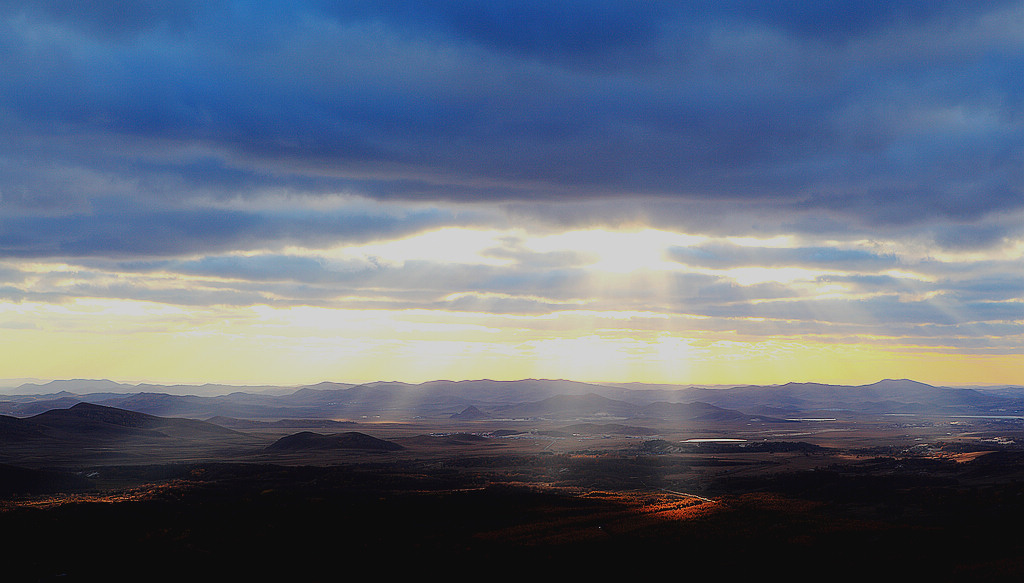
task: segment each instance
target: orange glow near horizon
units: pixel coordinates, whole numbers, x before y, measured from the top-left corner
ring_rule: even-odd
[[[117,326],[106,324],[109,312],[77,313],[68,329],[7,329],[0,341],[0,369],[10,372],[4,377],[67,378],[110,378],[123,381],[174,383],[277,384],[290,385],[332,380],[351,382],[390,380],[421,382],[438,379],[476,379],[564,378],[590,382],[638,382],[684,384],[776,384],[794,380],[842,384],[865,384],[884,378],[910,378],[938,385],[1010,383],[1024,366],[1024,356],[963,354],[868,343],[838,345],[798,338],[724,339],[705,334],[698,341],[672,332],[613,330],[575,335],[560,331],[501,328],[470,322],[472,315],[455,314],[450,321],[438,322],[439,314],[424,322],[426,314],[349,312],[344,310],[263,308],[235,322],[215,321],[184,328],[161,314]],[[140,318],[139,306],[120,311]],[[158,314],[167,307],[156,305]]]
[[[106,378],[167,383],[300,384],[331,380],[354,382],[389,380],[564,378],[581,381],[689,384],[767,384],[802,381],[860,385],[884,378],[910,378],[934,384],[1013,384],[1022,382],[1024,355],[1009,351],[963,350],[937,342],[922,346],[921,339],[880,332],[885,323],[864,310],[863,303],[879,295],[830,278],[861,275],[856,272],[796,266],[698,268],[670,260],[669,250],[713,242],[710,238],[650,229],[629,231],[579,230],[530,236],[522,230],[448,229],[424,232],[392,241],[319,251],[288,249],[288,256],[314,258],[329,270],[334,260],[357,261],[339,268],[340,294],[324,293],[321,302],[279,301],[277,292],[255,303],[177,303],[113,297],[72,297],[85,281],[68,263],[27,262],[18,266],[39,279],[40,291],[66,297],[61,301],[0,301],[0,378]],[[233,291],[234,279],[198,273],[161,271],[106,274],[103,283],[185,297]],[[900,297],[919,299],[952,320],[957,318],[939,293],[918,294],[912,284],[929,281],[927,276],[886,265],[874,275],[908,283]],[[447,281],[430,279],[432,262],[452,267],[454,276],[508,278],[510,288],[445,288]],[[557,262],[550,269],[564,278],[515,288],[518,267],[538,254]],[[789,249],[800,245],[792,236],[768,239],[732,238],[727,243],[747,249]],[[771,317],[745,314],[780,301],[791,304],[799,316]],[[685,287],[689,278],[735,297],[704,296]],[[368,283],[347,284],[345,269],[362,269],[363,262]],[[747,298],[748,288],[760,285],[786,294]],[[717,309],[702,314],[703,303],[678,302],[687,294]],[[409,289],[403,289],[406,264],[414,265]],[[245,259],[278,256],[255,253]]]

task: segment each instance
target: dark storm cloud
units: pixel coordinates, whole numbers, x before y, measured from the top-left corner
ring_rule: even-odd
[[[76,215],[49,226],[79,234],[25,242],[35,216],[72,203],[87,207],[99,193],[54,182],[53,175],[98,176],[135,196],[138,205],[200,205],[198,201],[279,187],[314,194],[349,191],[380,199],[421,199],[473,202],[578,201],[593,199],[664,200],[728,203],[731,216],[779,207],[792,213],[791,225],[813,228],[822,212],[837,224],[902,225],[940,220],[974,226],[938,239],[946,246],[984,245],[1002,237],[982,223],[996,214],[1024,207],[1024,131],[1020,2],[871,1],[851,2],[581,2],[369,2],[0,2],[0,165],[18,170],[0,177],[2,201],[31,216],[5,225],[8,253],[27,247],[54,253],[104,253],[126,249],[104,214]],[[193,210],[197,228],[188,230],[184,215],[154,210],[152,230],[178,231],[197,247],[225,248],[225,231],[261,236],[265,221]],[[137,242],[145,252],[182,251],[167,239]],[[308,225],[333,237],[328,221]]]
[[[944,249],[961,250],[981,249],[990,247],[1006,239],[1009,233],[1007,227],[993,224],[980,225],[982,226],[966,225],[958,225],[943,230],[935,235],[935,242]]]
[[[244,249],[270,249],[288,245],[328,246],[339,243],[358,243],[392,237],[399,237],[452,223],[451,213],[429,209],[413,211],[397,216],[371,211],[326,211],[300,210],[268,211],[215,208],[153,208],[122,199],[101,199],[93,202],[90,211],[56,216],[0,216],[0,256],[15,257],[116,257],[182,255]]]

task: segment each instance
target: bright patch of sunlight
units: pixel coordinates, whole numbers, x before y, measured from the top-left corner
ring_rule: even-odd
[[[768,283],[778,283],[787,284],[799,281],[813,280],[818,277],[835,273],[823,271],[792,267],[775,267],[771,268],[753,267],[745,267],[720,271],[721,274],[734,280],[740,285],[747,286]]]
[[[651,229],[632,231],[611,231],[599,229],[588,229],[531,238],[525,243],[528,248],[537,252],[575,251],[593,257],[589,267],[596,270],[617,273],[627,273],[639,270],[678,270],[681,265],[666,258],[666,251],[672,246],[690,246],[708,240],[704,237]]]
[[[788,235],[780,235],[770,238],[742,237],[726,237],[725,241],[738,246],[749,247],[776,248],[794,248],[798,246],[795,237]]]
[[[450,264],[508,265],[513,262],[507,258],[488,256],[485,251],[503,246],[503,239],[508,237],[509,233],[496,230],[481,230],[461,228],[444,228],[421,233],[401,239],[340,247],[322,253],[323,257],[342,259],[360,259],[371,258],[385,263],[402,264],[412,261],[435,261]]]

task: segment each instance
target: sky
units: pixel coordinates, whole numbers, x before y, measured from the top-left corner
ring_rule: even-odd
[[[109,378],[122,381],[298,384],[322,381],[557,378],[690,384],[815,382],[866,383],[885,378],[911,378],[935,384],[1024,384],[1024,1],[759,1],[523,0],[518,2],[121,0],[72,2],[0,0],[0,378]]]

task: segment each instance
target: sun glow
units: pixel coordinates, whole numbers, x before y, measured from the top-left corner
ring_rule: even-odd
[[[950,322],[966,321],[956,294],[945,291],[936,260],[891,262],[828,265],[819,260],[803,265],[732,266],[728,253],[733,246],[773,248],[799,247],[800,241],[787,236],[768,238],[698,236],[655,229],[624,231],[581,229],[557,233],[519,228],[443,228],[391,240],[321,249],[291,248],[281,251],[228,250],[203,264],[203,256],[128,265],[7,260],[0,267],[21,276],[6,291],[15,300],[0,302],[0,362],[10,377],[95,376],[174,381],[267,383],[401,379],[571,377],[577,380],[715,383],[790,381],[795,369],[815,380],[845,382],[915,374],[920,380],[941,383],[1009,379],[1024,363],[1012,334],[990,331],[1020,325],[1007,319],[972,330],[968,321],[938,349],[926,346],[929,332],[910,322],[893,330],[884,319],[894,299]],[[672,250],[705,245],[709,251],[726,250],[716,263],[694,266],[679,261]],[[850,244],[816,242],[810,248],[848,249]],[[998,280],[984,292],[999,293]],[[990,300],[984,309],[1001,308]]]
[[[794,248],[798,246],[794,237],[786,235],[781,235],[770,238],[742,237],[725,237],[724,240],[729,243],[739,246],[748,247],[779,248]]]
[[[504,245],[503,239],[510,237],[509,233],[496,230],[480,230],[465,228],[443,228],[417,234],[400,239],[356,245],[348,245],[335,248],[321,254],[326,257],[343,259],[358,258],[369,258],[386,263],[401,264],[414,261],[442,261],[446,263],[473,264],[502,266],[512,263],[510,259],[487,254],[488,250],[500,248]]]
[[[595,229],[572,231],[530,239],[525,246],[537,252],[550,252],[570,250],[586,254],[591,258],[587,268],[612,273],[628,273],[641,270],[668,271],[681,269],[679,263],[666,259],[666,253],[672,246],[689,246],[705,241],[707,237],[649,229],[633,231],[613,231]]]
[[[57,305],[0,303],[0,367],[19,376],[110,377],[170,382],[286,383],[341,379],[355,382],[396,378],[417,382],[441,378],[481,378],[512,379],[542,376],[592,381],[686,382],[690,383],[787,382],[795,372],[821,382],[871,381],[903,372],[929,383],[998,382],[1024,367],[1024,357],[1018,354],[977,355],[917,350],[901,346],[898,338],[848,340],[818,336],[745,335],[737,331],[743,321],[626,311],[566,311],[536,317],[427,310],[343,310],[330,308],[262,306],[197,310],[142,302],[80,301]],[[769,321],[753,329],[763,332]]]
[[[835,274],[837,272],[832,272],[791,267],[776,267],[770,268],[750,267],[725,270],[718,272],[743,286],[749,286],[767,283],[776,283],[789,284],[799,281],[809,281],[824,276]]]

